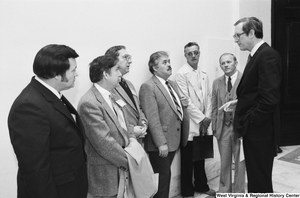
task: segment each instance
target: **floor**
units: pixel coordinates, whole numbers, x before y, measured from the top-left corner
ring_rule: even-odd
[[[280,147],[283,151],[282,153],[278,154],[274,161],[273,172],[273,186],[274,192],[281,193],[300,193],[300,164],[285,161],[278,159],[293,151],[299,148],[300,146],[298,145],[296,146],[292,146]],[[209,181],[209,186],[217,192],[218,188],[219,177],[215,177]],[[205,198],[209,197],[208,195],[204,194],[195,194],[195,198]],[[179,195],[175,197],[173,198],[181,198],[183,197]],[[295,160],[300,160],[299,158]],[[299,155],[300,157],[300,152]]]

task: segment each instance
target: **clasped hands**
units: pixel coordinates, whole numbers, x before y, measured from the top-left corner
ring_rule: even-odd
[[[137,139],[142,138],[144,138],[146,136],[147,132],[147,126],[145,123],[144,126],[134,126],[134,133]]]

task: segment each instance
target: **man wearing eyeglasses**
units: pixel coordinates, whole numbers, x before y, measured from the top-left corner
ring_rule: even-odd
[[[129,72],[130,66],[132,62],[131,54],[129,55],[125,47],[126,46],[118,45],[119,46],[114,46],[110,48],[106,51],[105,55],[109,55],[115,57],[117,57],[118,61],[119,69],[122,75],[121,81],[120,81],[118,86],[115,87],[114,92],[115,93],[120,96],[123,101],[127,104],[125,110],[127,111],[127,115],[126,119],[128,120],[129,125],[127,130],[133,131],[138,141],[138,142],[142,143],[143,138],[145,137],[147,128],[148,122],[141,108],[137,93],[133,85],[130,81],[123,78],[123,76]]]
[[[228,105],[232,107],[236,104],[234,123],[234,129],[237,136],[243,138],[243,143],[248,181],[248,192],[255,193],[273,193],[272,180],[272,175],[273,161],[276,154],[278,140],[280,133],[279,105],[280,99],[280,88],[282,65],[280,55],[266,43],[262,40],[263,36],[263,25],[261,21],[254,17],[246,17],[239,20],[234,24],[235,28],[234,33],[234,40],[238,45],[242,51],[250,51],[249,57],[251,57],[244,70],[242,78],[236,92],[237,101]]]
[[[184,54],[188,62],[182,66],[178,71],[175,77],[175,82],[177,83],[181,97],[185,96],[189,99],[189,103],[187,109],[190,119],[190,125],[188,141],[181,148],[181,194],[185,197],[194,197],[194,192],[204,193],[208,195],[214,196],[216,192],[212,189],[210,189],[207,183],[207,178],[205,170],[205,159],[193,162],[193,138],[200,135],[201,130],[202,134],[206,134],[211,121],[212,106],[211,105],[211,90],[208,77],[205,71],[197,69],[200,55],[200,46],[195,42],[189,42],[184,48]]]

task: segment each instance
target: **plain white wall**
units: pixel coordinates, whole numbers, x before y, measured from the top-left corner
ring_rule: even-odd
[[[74,88],[63,93],[76,107],[81,96],[87,91],[91,84],[88,75],[88,64],[96,57],[105,53],[108,48],[114,45],[125,45],[128,52],[134,57],[130,73],[125,77],[133,82],[138,91],[140,85],[151,76],[147,64],[150,54],[161,49],[169,52],[174,74],[185,61],[183,54],[183,48],[185,44],[191,41],[199,42],[201,49],[200,66],[206,68],[209,74],[211,83],[215,77],[221,74],[218,70],[218,57],[224,52],[230,51],[236,54],[240,63],[239,67],[242,71],[248,54],[239,51],[232,38],[235,21],[244,16],[256,16],[262,20],[264,25],[265,40],[270,43],[270,20],[271,4],[269,0],[96,0],[47,0],[41,1],[35,0],[1,0],[0,5],[0,52],[1,70],[0,86],[1,96],[0,100],[2,108],[0,112],[0,187],[1,197],[16,197],[16,185],[17,161],[10,142],[7,126],[7,117],[11,104],[20,92],[29,82],[33,75],[32,68],[33,60],[38,50],[50,43],[65,44],[75,49],[80,56],[77,60],[79,75]]]

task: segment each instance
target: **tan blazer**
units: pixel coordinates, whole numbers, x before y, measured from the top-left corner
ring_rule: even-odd
[[[142,84],[140,89],[139,96],[142,108],[145,114],[148,119],[148,133],[145,139],[145,151],[158,151],[158,147],[162,145],[167,144],[169,152],[175,151],[178,149],[181,139],[181,132],[186,136],[188,135],[188,131],[182,131],[182,122],[178,116],[177,111],[171,97],[170,96],[166,89],[162,84],[157,77],[153,75],[149,80]],[[177,94],[179,94],[177,86],[174,82],[169,80],[170,84]],[[183,127],[184,130],[188,127]]]
[[[190,120],[190,132],[198,132],[202,120],[206,117],[211,118],[211,89],[208,77],[205,71],[199,71],[200,75],[200,79],[203,97],[200,96],[199,80],[191,73],[194,72],[192,67],[187,63],[178,70],[175,76],[175,81],[177,85],[179,90],[180,96],[184,96],[190,99],[191,101],[187,108]],[[203,111],[199,110],[202,103],[203,105]],[[203,100],[200,99],[203,98]]]
[[[223,120],[224,116],[224,110],[220,111],[218,110],[221,106],[227,102],[226,98],[227,92],[227,88],[225,78],[226,80],[225,75],[222,76],[214,80],[213,84],[212,95],[212,130],[215,131],[215,137],[219,140],[222,133]],[[241,79],[242,75],[238,70],[237,78],[232,88],[231,92],[233,100],[236,99],[236,90]],[[234,116],[234,111],[233,114]]]
[[[78,105],[78,111],[82,119],[86,135],[86,141],[85,150],[87,154],[88,177],[89,185],[89,193],[95,196],[112,196],[117,194],[118,190],[118,169],[128,169],[128,163],[124,149],[129,143],[129,137],[134,137],[134,134],[123,130],[118,121],[118,119],[95,86],[93,85],[81,99]],[[126,116],[124,109],[126,106],[121,109]]]

